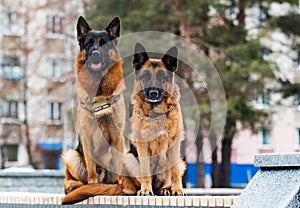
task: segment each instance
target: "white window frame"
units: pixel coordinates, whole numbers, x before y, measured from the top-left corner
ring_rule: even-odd
[[[290,55],[292,58],[294,66],[296,70],[300,70],[300,45],[295,46],[293,47]]]
[[[298,128],[296,128],[295,139],[296,149],[299,150],[300,148],[300,127]]]
[[[263,87],[262,91],[257,93],[257,97],[255,107],[258,109],[269,109],[271,104],[271,93],[270,89],[264,88]]]
[[[19,117],[19,108],[18,106],[19,102],[14,100],[3,100],[2,103],[2,116],[8,118],[14,118],[18,119]]]
[[[24,76],[24,72],[22,67],[21,66],[21,62],[20,57],[16,56],[4,55],[2,57],[1,65],[2,75],[5,79],[14,80],[19,80],[23,78]]]
[[[47,110],[48,124],[55,124],[60,125],[63,119],[63,104],[62,102],[54,101],[49,101],[47,104]]]
[[[47,68],[47,74],[48,78],[53,79],[51,80],[57,81],[61,79],[64,71],[65,66],[65,62],[63,58],[57,57],[48,57],[46,62]]]
[[[295,109],[299,111],[300,109],[300,97],[296,95],[295,95],[293,99],[293,104],[295,108]]]
[[[4,158],[5,162],[8,163],[14,163],[18,162],[18,156],[19,148],[19,144],[2,144],[2,149],[4,152],[4,154],[7,158]],[[16,151],[15,154],[17,155],[13,156],[17,159],[13,160],[10,160],[8,157],[8,154],[12,153],[11,152],[10,150],[4,149],[10,146],[12,146],[16,147]]]
[[[267,128],[265,128],[258,131],[259,144],[259,148],[262,149],[272,149],[272,138],[271,129]],[[264,140],[264,132],[262,131],[268,131],[269,133],[268,132],[269,136],[269,143],[266,143],[265,145]]]
[[[47,17],[45,18],[47,18],[46,22],[47,26],[47,33],[50,34],[63,34],[63,20],[61,16],[57,15],[47,15]]]
[[[21,19],[16,11],[5,11],[1,13],[1,19],[3,26],[1,29],[2,29],[4,34],[9,35],[23,35],[24,33],[24,26],[22,21],[22,17]]]

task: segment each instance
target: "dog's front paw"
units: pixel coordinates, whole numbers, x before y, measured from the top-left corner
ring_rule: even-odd
[[[182,189],[175,189],[177,190],[172,190],[171,193],[172,196],[184,196],[185,195]]]
[[[169,189],[165,188],[161,188],[158,192],[157,194],[160,196],[170,196],[170,193]]]
[[[152,190],[148,189],[142,189],[144,190],[140,190],[137,192],[137,196],[153,196],[154,194]]]
[[[137,193],[137,189],[138,189],[130,177],[124,176],[119,176],[118,179],[118,184],[122,186],[123,192],[128,195],[135,195]]]
[[[83,183],[79,181],[66,181],[64,184],[64,190],[65,194],[67,194],[78,188],[83,185]]]

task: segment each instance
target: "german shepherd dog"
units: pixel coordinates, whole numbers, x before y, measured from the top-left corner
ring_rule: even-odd
[[[62,202],[63,204],[74,203],[95,195],[118,195],[122,193],[122,189],[118,184],[119,175],[122,171],[122,160],[124,152],[124,140],[123,133],[125,121],[125,108],[124,99],[122,93],[125,88],[122,69],[122,62],[117,47],[121,27],[119,17],[115,17],[103,31],[94,31],[88,24],[83,17],[79,17],[77,24],[77,38],[80,47],[80,51],[77,57],[76,66],[77,77],[76,82],[76,91],[78,99],[78,103],[76,117],[76,126],[79,136],[79,144],[77,149],[68,151],[62,155],[63,160],[66,166],[64,188],[66,195]]]
[[[145,49],[141,44],[137,43],[135,47],[133,61],[133,66],[135,70],[136,80],[131,100],[133,106],[132,121],[131,127],[133,136],[130,157],[125,158],[125,166],[133,180],[137,190],[136,195],[183,195],[182,178],[186,167],[184,162],[180,157],[180,145],[183,138],[183,124],[180,103],[179,105],[180,94],[178,85],[174,83],[174,72],[177,68],[177,61],[178,51],[176,46],[169,49],[161,59],[150,59]]]

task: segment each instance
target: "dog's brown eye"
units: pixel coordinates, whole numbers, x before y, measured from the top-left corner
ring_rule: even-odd
[[[142,77],[144,80],[150,80],[151,76],[149,73],[144,73]]]
[[[106,44],[106,43],[102,38],[99,42],[99,45],[102,46]]]
[[[161,81],[165,80],[166,77],[164,73],[163,72],[159,72],[157,75],[157,79]]]
[[[94,42],[95,41],[91,40],[88,42],[88,46],[91,46],[89,47],[93,46]]]

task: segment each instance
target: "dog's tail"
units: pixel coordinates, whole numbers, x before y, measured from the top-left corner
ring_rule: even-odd
[[[84,200],[94,196],[101,195],[106,195],[110,196],[117,195],[122,195],[123,193],[122,188],[120,185],[114,184],[87,184],[80,187],[69,193],[63,198],[62,203],[63,204],[73,204]]]

